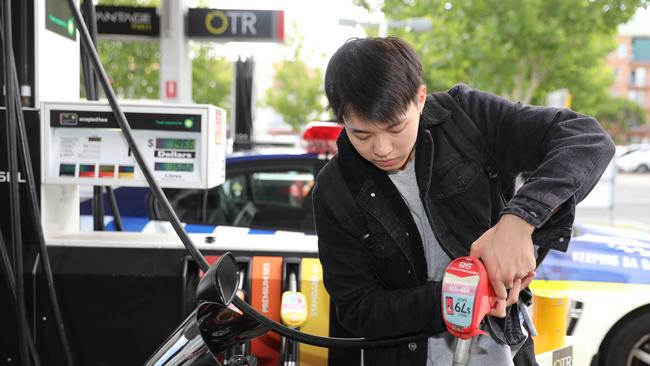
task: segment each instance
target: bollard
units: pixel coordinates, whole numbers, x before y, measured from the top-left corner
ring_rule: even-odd
[[[533,337],[534,343],[535,354],[539,354],[560,348],[564,346],[565,342],[569,301],[568,297],[561,293],[538,291],[533,294],[533,305],[532,314],[533,321],[539,336]]]

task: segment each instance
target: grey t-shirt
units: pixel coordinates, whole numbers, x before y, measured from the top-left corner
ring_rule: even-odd
[[[389,177],[403,198],[411,213],[422,239],[427,264],[428,280],[441,281],[446,267],[450,263],[451,259],[442,248],[436,238],[429,222],[420,196],[415,174],[415,167],[413,158],[403,170],[389,173]],[[488,335],[479,335],[473,339],[468,360],[467,366],[501,365],[506,366],[513,365],[511,350],[509,346],[499,344]],[[448,331],[429,338],[427,366],[447,366],[452,364],[455,343],[455,339]]]

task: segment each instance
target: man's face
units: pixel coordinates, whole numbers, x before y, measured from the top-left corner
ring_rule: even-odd
[[[380,169],[388,172],[402,169],[411,157],[417,137],[420,114],[426,99],[426,87],[422,86],[418,89],[417,102],[411,102],[404,113],[399,114],[394,121],[367,121],[351,113],[345,118],[345,129],[353,146],[362,157],[372,163]]]

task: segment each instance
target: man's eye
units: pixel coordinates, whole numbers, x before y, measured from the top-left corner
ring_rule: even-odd
[[[398,134],[405,130],[405,128],[401,128],[397,129],[393,129],[389,130],[390,132],[394,134]]]
[[[362,135],[360,136],[358,135],[356,136],[358,140],[364,141],[368,139],[369,137],[369,135]]]

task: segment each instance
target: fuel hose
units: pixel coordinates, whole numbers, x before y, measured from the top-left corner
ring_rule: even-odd
[[[3,10],[2,23],[0,27],[0,35],[4,52],[5,77],[7,93],[6,103],[7,107],[7,125],[15,127],[13,120],[18,127],[18,133],[8,134],[9,160],[17,159],[17,147],[14,141],[19,141],[18,147],[22,153],[24,170],[27,181],[27,189],[30,212],[39,244],[39,253],[43,266],[50,300],[58,334],[62,345],[65,361],[68,366],[73,366],[72,355],[66,335],[54,284],[48,253],[43,234],[40,217],[40,212],[35,187],[35,183],[23,113],[20,108],[21,102],[18,92],[18,80],[11,40],[11,19],[5,15],[11,14],[10,2],[6,0]],[[15,241],[16,251],[15,285],[16,302],[19,311],[23,315],[18,317],[19,321],[24,316],[24,297],[22,255],[22,245],[17,245]],[[31,336],[28,330],[19,326],[19,339],[30,341]],[[13,182],[18,183],[18,173],[10,172]],[[36,364],[40,363],[33,347],[29,347],[32,352]],[[23,362],[30,362],[23,354],[22,346],[20,352]],[[27,329],[26,319],[23,323]],[[18,224],[18,231],[20,234],[20,228]],[[16,231],[15,225],[12,230]]]

